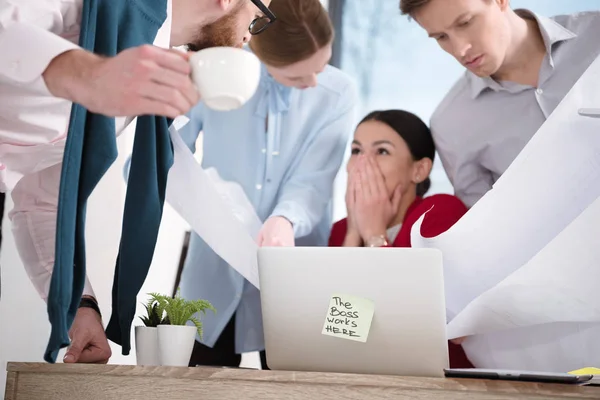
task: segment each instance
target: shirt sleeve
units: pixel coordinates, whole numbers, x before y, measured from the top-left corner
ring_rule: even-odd
[[[179,131],[180,136],[184,142],[190,149],[192,153],[196,153],[196,142],[200,133],[203,128],[203,120],[204,112],[203,114],[204,107],[202,103],[200,102],[189,111],[185,116],[189,119],[188,123],[183,126]]]
[[[332,197],[334,180],[340,168],[349,139],[354,127],[357,99],[356,90],[350,82],[341,95],[338,103],[330,115],[332,116],[323,126],[309,145],[304,148],[304,153],[300,158],[298,163],[291,169],[292,173],[284,182],[276,206],[270,216],[283,216],[293,224],[295,237],[302,237],[308,235],[321,220],[328,204]]]
[[[328,242],[328,247],[342,247],[343,243],[346,233],[347,227],[347,220],[343,219],[333,224]]]
[[[492,188],[493,182],[493,178],[491,172],[483,167],[480,163],[477,155],[471,151],[465,146],[458,144],[444,132],[443,123],[436,121],[434,118],[431,123],[432,134],[435,140],[436,148],[448,178],[453,186],[455,195],[464,202],[467,207],[471,207]]]
[[[79,48],[75,43],[66,39],[66,35],[78,35],[82,0],[0,0],[0,67],[0,84],[12,85],[31,90],[38,93],[50,95],[42,76],[49,63],[57,56],[67,51]]]
[[[9,214],[16,246],[28,276],[41,298],[46,302],[48,295],[55,258],[56,217],[59,185],[62,163],[49,168],[27,176],[20,181],[12,192],[14,207]],[[83,295],[95,296],[92,286],[86,273]]]
[[[421,235],[426,238],[433,238],[445,232],[449,229],[467,212],[467,208],[459,198],[455,196],[444,194],[440,194],[429,197],[427,202],[422,205],[418,217],[430,208],[430,211],[426,214],[421,226]]]

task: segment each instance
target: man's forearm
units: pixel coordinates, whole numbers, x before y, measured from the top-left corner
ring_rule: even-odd
[[[79,306],[80,310],[82,308],[89,308],[93,310],[97,313],[100,318],[102,318],[102,315],[99,306],[98,302],[94,296],[84,294],[81,299]]]
[[[59,55],[52,60],[42,75],[48,89],[53,96],[63,98],[81,104],[87,104],[89,97],[89,90],[86,89],[94,79],[93,74],[94,68],[102,61],[101,57],[81,49],[77,49],[68,51]]]

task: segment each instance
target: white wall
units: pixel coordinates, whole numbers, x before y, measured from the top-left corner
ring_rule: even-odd
[[[5,367],[7,361],[42,361],[50,330],[45,304],[38,296],[26,275],[16,250],[11,232],[10,221],[5,217],[3,225],[3,241],[0,254],[0,261],[2,277],[2,296],[0,300],[0,399],[4,399]],[[119,138],[120,156],[104,177],[91,197],[88,206],[86,234],[87,246],[88,271],[106,323],[110,315],[110,300],[114,269],[121,229],[122,213],[126,188],[122,176],[122,170],[125,159],[130,152],[133,135],[130,131]],[[165,209],[153,262],[147,279],[138,297],[138,302],[145,301],[145,294],[152,291],[170,293],[173,287],[185,231],[188,225],[167,205]],[[135,347],[129,356],[122,356],[119,346],[112,344],[113,355],[110,364],[135,364]],[[13,205],[9,200],[6,207],[9,211]],[[138,308],[138,316],[143,311],[141,303]],[[142,324],[137,317],[133,325]],[[59,361],[64,353],[64,349],[59,356]]]

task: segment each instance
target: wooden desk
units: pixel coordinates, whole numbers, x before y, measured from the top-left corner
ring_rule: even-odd
[[[487,399],[503,400],[526,399],[568,399],[577,398],[600,399],[600,388],[566,385],[458,379],[412,378],[402,377],[250,370],[238,369],[154,367],[103,365],[77,365],[34,363],[9,363],[5,400],[102,400],[106,399],[149,400],[208,400],[285,399],[296,400],[347,399],[366,400],[389,399]]]

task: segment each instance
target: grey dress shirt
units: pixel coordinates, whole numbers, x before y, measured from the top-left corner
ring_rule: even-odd
[[[469,207],[480,199],[509,166],[562,100],[576,82],[600,53],[600,11],[588,12],[545,18],[527,10],[515,10],[523,17],[537,19],[547,51],[540,70],[538,86],[534,87],[510,82],[497,82],[491,78],[480,78],[468,71],[460,78],[438,106],[431,119],[431,126],[438,153],[457,196]]]

